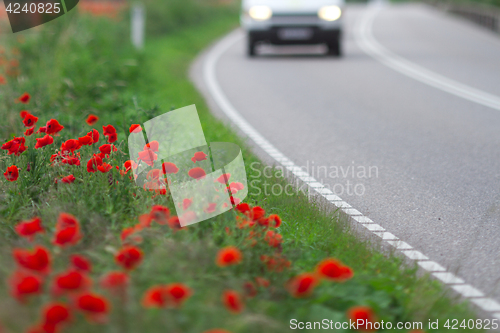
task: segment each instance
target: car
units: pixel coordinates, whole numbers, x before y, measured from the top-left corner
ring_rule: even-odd
[[[247,52],[249,56],[256,56],[256,46],[260,43],[269,43],[275,45],[327,44],[328,50],[328,55],[341,56],[342,52],[342,35],[344,0],[243,0],[240,20],[243,28],[247,34]]]

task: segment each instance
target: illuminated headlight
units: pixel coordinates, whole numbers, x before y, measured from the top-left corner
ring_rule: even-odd
[[[267,6],[254,6],[249,9],[249,15],[252,19],[262,21],[270,19],[272,16],[272,9]]]
[[[326,6],[321,8],[318,12],[318,17],[326,21],[334,21],[340,18],[342,13],[340,8],[337,6]]]

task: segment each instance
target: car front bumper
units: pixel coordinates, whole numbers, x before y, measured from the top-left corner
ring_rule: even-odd
[[[323,43],[339,37],[341,33],[343,22],[343,17],[331,22],[322,20],[316,14],[296,15],[282,15],[276,14],[268,20],[264,21],[256,21],[252,19],[246,14],[242,14],[241,19],[241,25],[247,31],[254,41],[265,41],[274,44],[314,44]],[[284,38],[283,32],[289,31],[294,29],[301,30],[308,30],[308,35],[304,38]]]
[[[277,45],[310,44],[319,44],[328,42],[340,38],[341,29],[332,29],[326,30],[315,27],[300,27],[299,29],[306,29],[311,32],[306,38],[284,38],[282,31],[286,29],[298,29],[294,25],[290,27],[272,27],[267,30],[250,30],[248,32],[254,42],[262,41]]]

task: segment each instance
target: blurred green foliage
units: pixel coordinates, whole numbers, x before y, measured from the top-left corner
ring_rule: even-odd
[[[231,0],[227,1],[215,0],[143,0],[146,8],[147,16],[147,25],[146,27],[148,35],[157,35],[180,30],[186,27],[205,22],[216,16],[220,15],[221,11],[231,11],[236,14],[239,7],[240,1]]]

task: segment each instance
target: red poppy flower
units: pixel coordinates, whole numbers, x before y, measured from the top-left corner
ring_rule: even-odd
[[[61,163],[71,165],[80,166],[81,162],[77,157],[71,156],[65,156],[61,162]]]
[[[60,212],[58,219],[56,223],[56,229],[57,231],[70,227],[79,227],[79,223],[78,219],[74,216],[70,214],[62,212],[61,214]]]
[[[45,306],[43,312],[43,322],[44,326],[49,325],[56,327],[65,322],[70,320],[71,316],[68,306],[63,303],[50,303]],[[56,330],[53,331],[56,332]]]
[[[265,210],[262,208],[258,206],[256,206],[252,208],[250,212],[250,218],[251,218],[255,221],[256,221],[264,217],[265,214]]]
[[[75,245],[83,236],[80,232],[80,226],[79,222],[73,215],[65,213],[61,213],[56,224],[55,236],[52,243],[58,246]]]
[[[108,143],[113,143],[117,141],[117,135],[118,134],[114,133],[112,134],[111,134],[107,136],[108,140]]]
[[[37,135],[39,133],[46,133],[46,126],[41,126],[43,127],[38,127],[40,128],[36,131]]]
[[[142,129],[140,125],[138,124],[132,124],[130,127],[129,132],[132,133],[138,133],[142,131]]]
[[[3,85],[7,84],[7,81],[5,77],[1,75],[0,76],[0,84]]]
[[[243,284],[243,289],[245,292],[245,296],[249,298],[252,298],[256,296],[257,294],[257,290],[253,282],[248,281]]]
[[[103,126],[103,135],[107,137],[108,138],[108,142],[111,143],[115,142],[117,140],[117,136],[116,129],[111,125],[106,125],[108,126]]]
[[[25,136],[30,136],[32,135],[34,131],[34,127],[30,127],[32,128],[28,128],[24,133]]]
[[[373,328],[373,323],[377,321],[375,315],[373,311],[370,307],[366,306],[357,306],[350,308],[347,312],[347,318],[352,321],[357,323],[357,329],[362,332],[374,332],[377,330]],[[359,320],[359,325],[358,323]]]
[[[255,279],[256,283],[259,287],[266,288],[268,288],[270,284],[269,280],[266,279],[261,277],[256,277]]]
[[[73,267],[78,270],[85,272],[91,272],[92,270],[92,265],[89,259],[82,255],[76,254],[70,256],[70,260]]]
[[[272,230],[268,230],[270,231],[267,231],[264,238],[267,243],[272,247],[278,247],[281,245],[282,241],[282,235],[281,235],[277,233]]]
[[[12,182],[17,180],[19,176],[19,170],[15,165],[11,165],[13,166],[8,167],[6,171],[5,171],[3,175],[7,180]]]
[[[165,162],[162,164],[162,168],[163,174],[176,174],[179,170],[177,166],[173,163],[169,162]]]
[[[94,155],[87,163],[87,172],[93,173],[97,172],[98,169],[97,168],[103,164],[102,158],[94,154]]]
[[[82,137],[81,137],[78,139],[79,143],[81,146],[86,145],[91,145],[93,142],[93,140],[91,136],[86,135]]]
[[[23,119],[28,115],[30,114],[29,111],[25,110],[21,110],[19,114],[22,119]]]
[[[67,176],[62,178],[61,181],[63,183],[69,184],[73,183],[76,179],[73,175],[69,175]]]
[[[61,152],[73,152],[76,150],[80,149],[82,145],[80,144],[79,140],[73,139],[69,139],[61,144],[61,149],[60,147]]]
[[[101,146],[100,145],[99,149],[101,153],[106,154],[111,154],[112,151],[115,152],[117,151],[117,149],[114,145],[110,144],[105,144]]]
[[[96,168],[102,173],[106,173],[109,172],[112,168],[112,166],[111,165],[107,163],[104,163],[100,165]]]
[[[157,141],[151,141],[144,146],[143,150],[148,150],[148,149],[154,152],[158,152],[159,150],[159,142]]]
[[[233,313],[241,313],[244,309],[244,304],[240,296],[236,291],[232,290],[225,290],[222,296],[222,301],[227,310]]]
[[[306,297],[312,293],[319,282],[318,278],[315,274],[307,273],[303,273],[293,278],[287,283],[286,287],[289,292],[292,296],[297,298]]]
[[[86,122],[89,126],[93,126],[99,119],[100,118],[95,115],[91,114],[87,116]]]
[[[36,123],[38,121],[38,117],[34,116],[33,115],[28,113],[24,118],[23,121],[23,125],[24,123],[25,127],[33,127]]]
[[[268,218],[268,225],[272,227],[276,228],[280,227],[282,222],[281,218],[278,215],[274,214],[270,214]]]
[[[183,208],[184,210],[188,209],[191,205],[192,203],[192,199],[189,199],[187,198],[183,200]]]
[[[222,267],[239,264],[242,260],[242,255],[241,251],[237,248],[233,246],[229,246],[220,250],[217,255],[216,262],[218,266]]]
[[[154,286],[150,288],[144,293],[142,301],[142,305],[146,308],[159,308],[166,307],[169,303],[170,299],[166,289],[164,286],[158,286]]]
[[[143,252],[138,248],[134,246],[126,246],[119,251],[115,256],[115,262],[122,267],[127,270],[132,270],[138,266],[142,262],[143,256]]]
[[[270,256],[262,255],[260,258],[262,262],[266,265],[267,269],[272,272],[281,272],[285,269],[290,267],[291,263],[290,261],[283,257],[279,255]]]
[[[191,211],[185,211],[181,216],[184,221],[185,224],[191,224],[189,223],[195,220],[196,220],[197,216],[195,212]]]
[[[1,146],[1,149],[5,150],[9,150],[8,155],[15,154],[13,155],[18,156],[26,150],[27,148],[25,145],[25,138],[23,137],[15,137],[15,138],[7,142]]]
[[[168,223],[169,227],[175,232],[181,230],[186,228],[181,226],[179,218],[176,216],[174,216],[170,218],[167,223]]]
[[[100,295],[91,293],[85,293],[76,299],[76,307],[87,315],[87,320],[94,322],[104,322],[106,319],[106,317],[110,310],[110,305],[106,298]]]
[[[21,249],[15,248],[13,251],[13,256],[18,265],[26,269],[32,270],[43,274],[47,273],[50,269],[50,257],[49,253],[47,249],[41,246],[36,246],[32,251]]]
[[[241,203],[236,206],[236,210],[237,210],[241,213],[245,214],[250,211],[251,208],[250,207],[247,203]]]
[[[129,284],[129,276],[123,272],[113,271],[107,273],[100,278],[100,284],[103,289],[107,289],[115,293],[123,293]]]
[[[162,173],[161,174],[161,170],[157,169],[151,169],[147,174],[146,179],[149,180],[154,180],[158,181]]]
[[[46,127],[46,134],[50,134],[51,135],[59,133],[63,128],[64,130],[64,126],[61,125],[57,120],[53,119],[52,119],[48,121],[45,127]]]
[[[43,332],[45,333],[50,332],[54,333],[59,331],[59,329],[63,324],[71,319],[71,314],[69,308],[63,303],[50,303],[45,306],[43,310],[43,321],[40,327],[40,331],[34,331],[37,332]]]
[[[250,212],[250,205],[246,203],[240,203],[240,204],[236,206],[236,210],[241,213],[245,214],[249,212]]]
[[[103,135],[106,136],[113,134],[114,134],[116,133],[116,129],[111,125],[106,125],[108,126],[103,126]]]
[[[32,241],[34,236],[38,233],[43,233],[44,229],[41,224],[41,219],[38,217],[34,217],[33,219],[26,221],[22,221],[18,224],[15,227],[16,233],[22,237],[25,237]]]
[[[87,289],[90,285],[90,279],[80,272],[80,271],[73,269],[58,275],[54,278],[53,285],[52,289],[55,295],[60,295],[64,292],[70,292],[81,291]]]
[[[29,103],[31,96],[26,91],[25,93],[21,95],[18,99],[18,101],[24,104],[25,104]]]
[[[189,170],[188,175],[193,178],[196,179],[201,179],[206,176],[206,174],[205,170],[199,167],[196,167]]]
[[[133,227],[123,229],[122,233],[121,234],[121,240],[124,244],[128,238],[130,237],[130,242],[131,241],[135,243],[141,243],[142,241],[142,237],[138,235],[136,235],[133,237],[131,237],[133,235],[137,232],[141,230],[143,228],[140,224]]]
[[[192,158],[190,159],[194,162],[192,163],[197,163],[195,162],[199,161],[207,160],[207,155],[203,152],[196,152]]]
[[[69,227],[56,232],[53,240],[53,244],[62,247],[70,245],[76,245],[83,236],[81,234],[79,230],[79,227]]]
[[[143,214],[138,217],[139,222],[139,226],[142,228],[148,228],[150,227],[153,220],[153,219],[150,213],[146,214]]]
[[[229,180],[229,179],[231,176],[231,174],[229,173],[225,173],[227,174],[223,174],[216,179],[216,182],[218,182],[225,185]]]
[[[163,225],[167,224],[168,220],[170,217],[170,211],[168,207],[165,207],[160,205],[156,205],[151,208],[150,214],[151,218],[157,222],[159,224]]]
[[[317,267],[316,271],[320,276],[320,277],[338,282],[342,282],[351,279],[353,276],[353,272],[351,268],[344,265],[336,259],[329,258],[320,262]]]
[[[150,150],[144,150],[138,153],[138,160],[142,161],[147,164],[147,165],[152,166],[154,165],[154,161],[156,161],[158,157],[157,154]]]
[[[93,143],[97,143],[99,140],[100,136],[99,132],[95,129],[93,129],[93,130],[87,133],[87,136],[91,137],[93,142]]]
[[[40,138],[36,138],[37,144],[36,142],[35,149],[36,149],[44,147],[53,143],[54,141],[53,137],[47,134],[44,137]]]
[[[210,214],[215,212],[216,210],[217,204],[215,203],[209,203],[209,205],[203,210],[208,214]]]
[[[25,302],[27,296],[39,294],[42,292],[42,285],[43,281],[39,276],[31,274],[21,271],[15,271],[9,280],[10,289],[12,296],[21,302]]]
[[[244,185],[242,183],[238,182],[232,182],[231,184],[230,182],[229,189],[232,194],[238,193],[237,192],[244,189]]]
[[[135,161],[129,160],[124,163],[124,167],[127,172],[131,169],[136,170],[138,166]]]
[[[179,307],[192,295],[192,293],[191,289],[184,284],[180,283],[174,283],[167,285],[165,288],[168,296],[172,302],[174,306]]]

